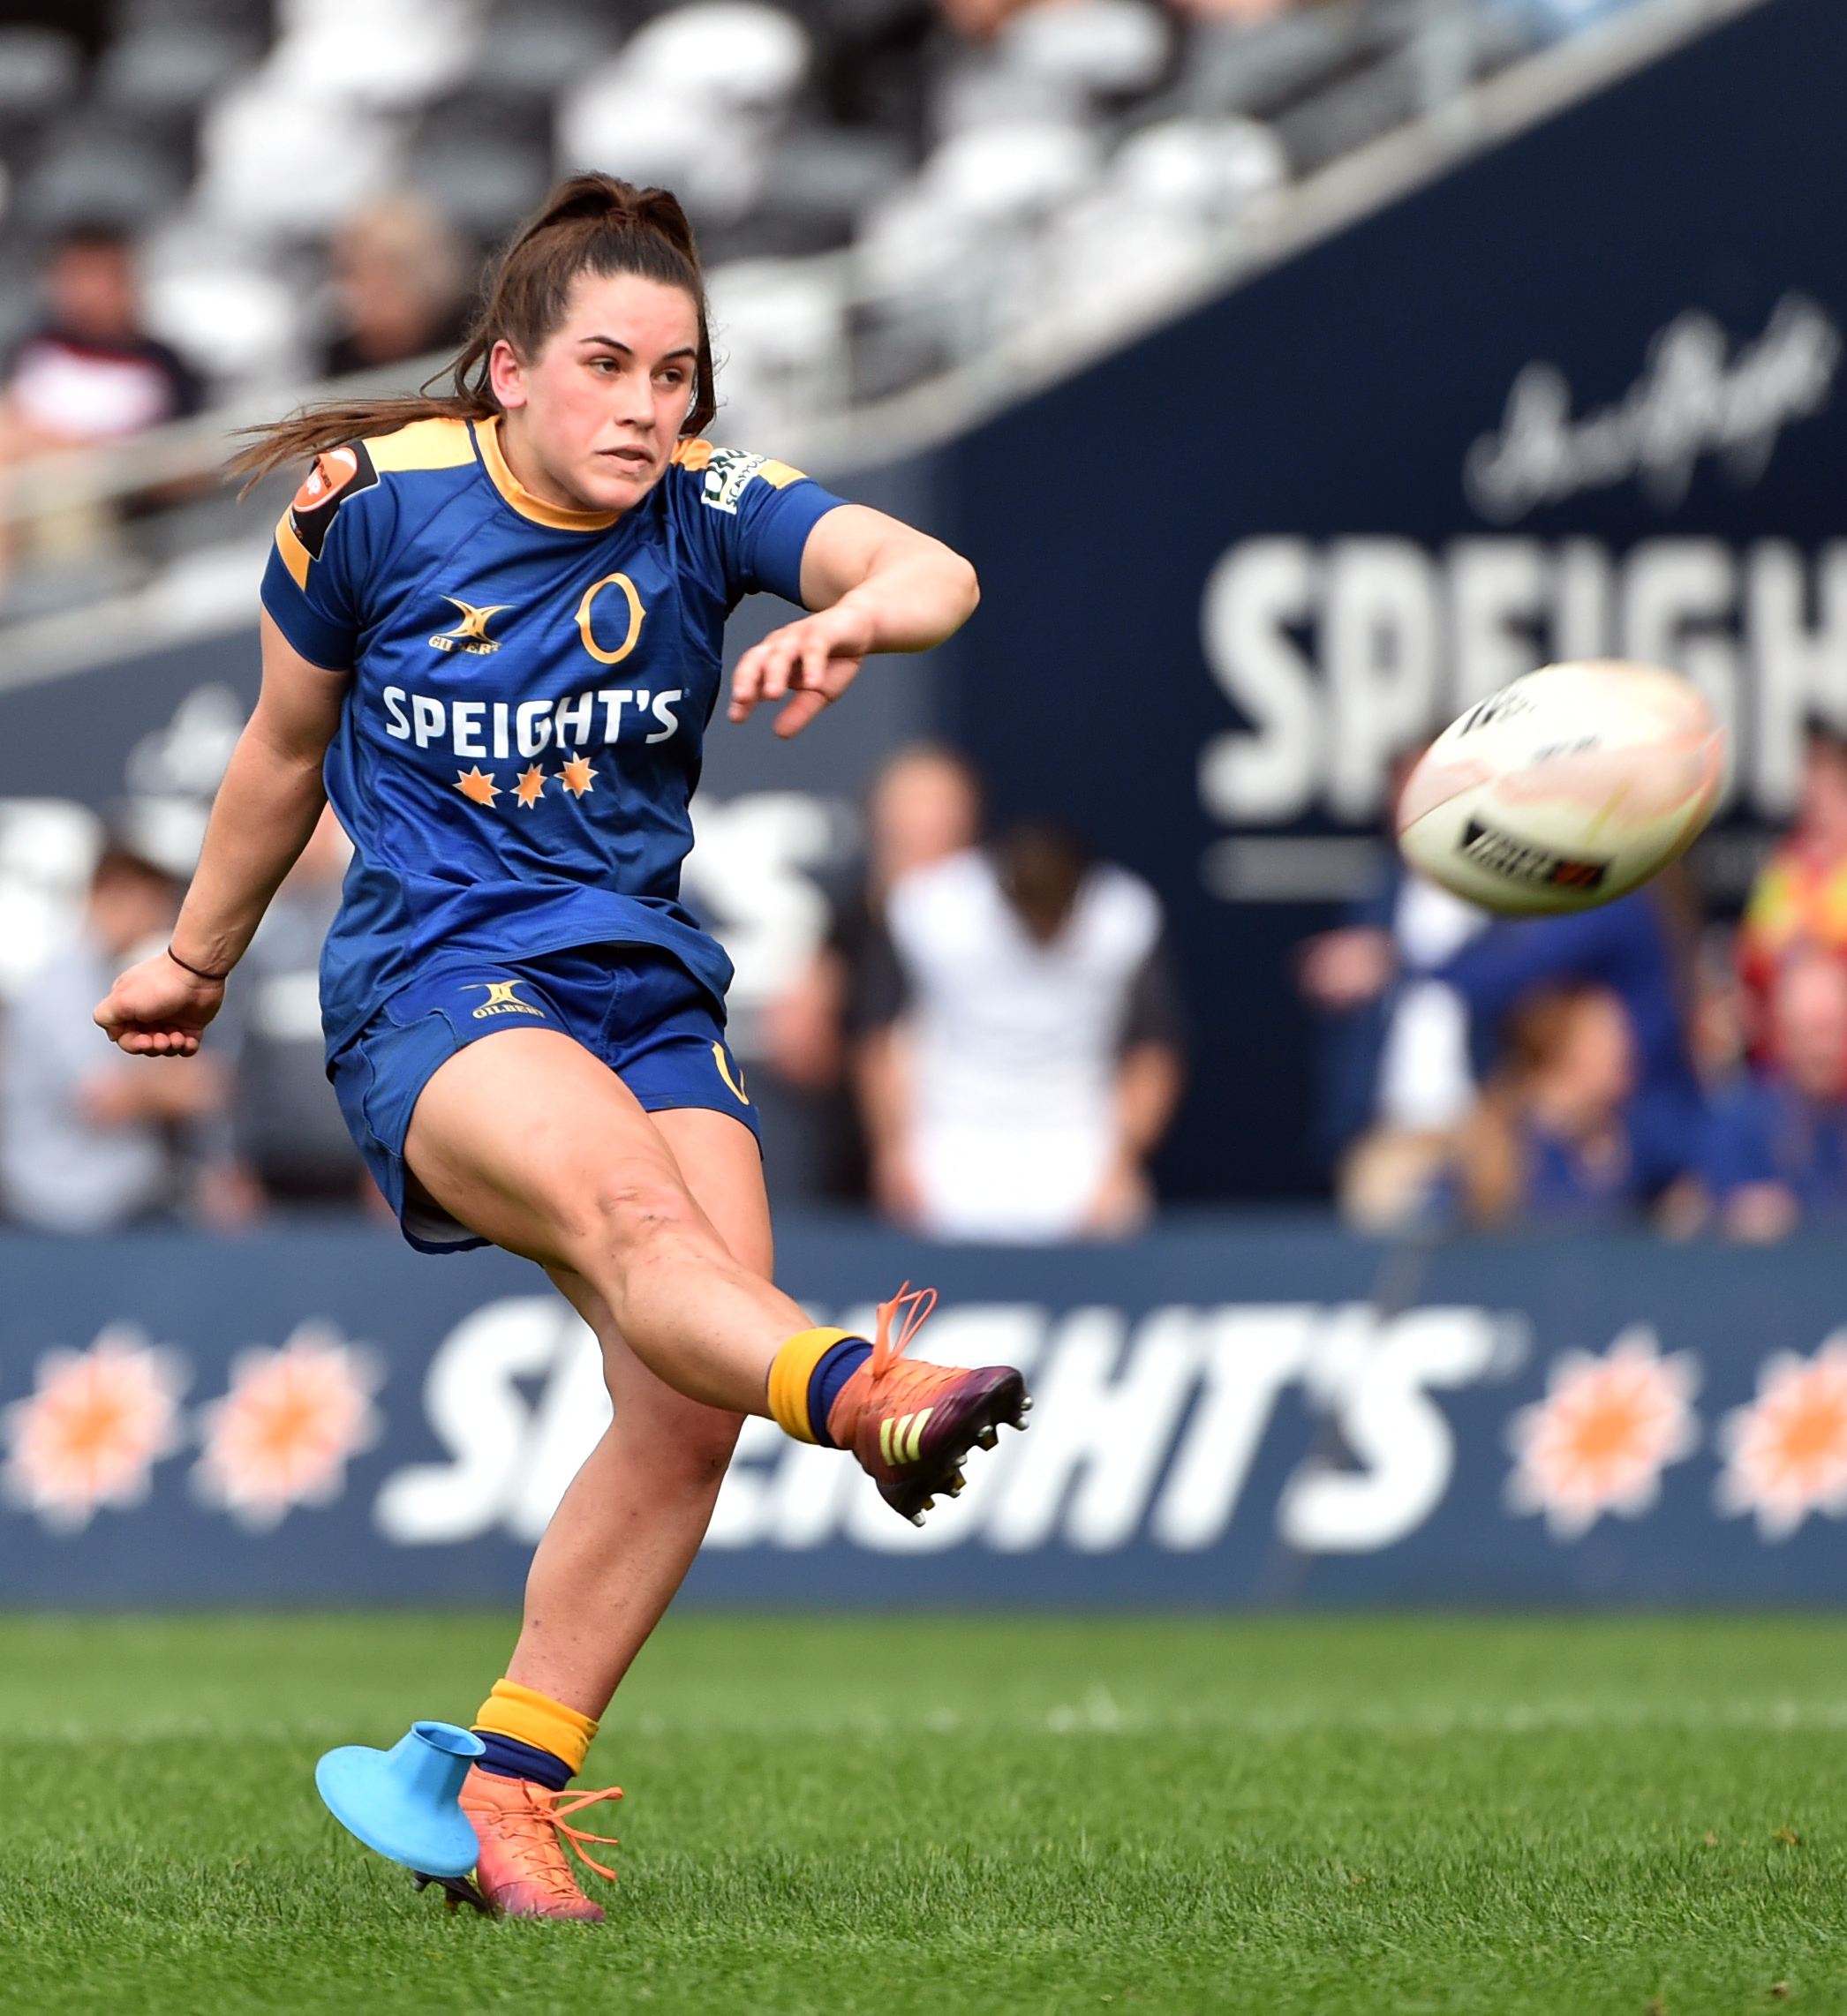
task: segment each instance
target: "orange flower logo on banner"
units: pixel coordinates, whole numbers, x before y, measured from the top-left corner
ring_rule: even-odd
[[[1715,1486],[1715,1503],[1723,1516],[1754,1515],[1760,1538],[1768,1542],[1788,1538],[1813,1512],[1837,1518],[1847,1513],[1847,1331],[1836,1331],[1807,1359],[1789,1352],[1773,1355],[1760,1369],[1756,1400],[1728,1413],[1718,1430],[1718,1444],[1726,1463]]]
[[[55,1530],[74,1532],[85,1528],[100,1508],[130,1508],[147,1501],[154,1463],[178,1450],[185,1440],[178,1403],[191,1376],[180,1354],[149,1343],[144,1333],[131,1324],[105,1327],[85,1353],[63,1349],[48,1351],[37,1363],[35,1393],[0,1410],[0,1429],[11,1450],[0,1478],[9,1499]]]
[[[1701,1439],[1699,1420],[1692,1404],[1699,1386],[1698,1361],[1688,1352],[1662,1356],[1652,1328],[1637,1324],[1623,1331],[1602,1358],[1580,1351],[1564,1352],[1550,1365],[1545,1399],[1519,1410],[1509,1421],[1508,1447],[1518,1461],[1505,1487],[1508,1508],[1517,1514],[1543,1513],[1554,1538],[1576,1540],[1606,1513],[1632,1518],[1649,1511],[1659,1500],[1662,1469],[1692,1455]]]
[[[229,1392],[200,1410],[204,1451],[192,1475],[196,1494],[207,1504],[230,1512],[240,1523],[256,1531],[274,1529],[294,1506],[330,1504],[345,1490],[347,1462],[375,1443],[383,1425],[371,1401],[382,1379],[374,1356],[325,1326],[305,1322],[277,1350],[256,1349],[241,1353],[232,1363]]]

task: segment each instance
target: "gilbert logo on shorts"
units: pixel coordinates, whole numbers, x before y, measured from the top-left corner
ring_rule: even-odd
[[[480,1019],[509,1013],[529,1015],[546,1019],[542,1010],[520,999],[513,990],[522,982],[516,981],[464,983],[469,988],[486,988],[487,999],[471,1011],[473,1019]]]
[[[441,598],[460,611],[463,620],[448,630],[432,636],[428,641],[433,647],[444,651],[457,651],[471,655],[488,655],[501,649],[501,642],[487,636],[486,626],[490,619],[512,606],[508,605],[476,606],[445,594]]]

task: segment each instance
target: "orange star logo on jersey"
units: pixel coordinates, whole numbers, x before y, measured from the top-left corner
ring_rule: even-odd
[[[562,766],[561,781],[579,799],[593,788],[593,782],[596,773],[586,756],[576,754]]]
[[[547,778],[547,773],[535,764],[518,776],[515,794],[517,804],[524,809],[530,809],[540,799]]]
[[[456,787],[472,802],[486,807],[492,807],[501,790],[494,783],[491,773],[483,774],[477,764],[467,772],[459,774]]]

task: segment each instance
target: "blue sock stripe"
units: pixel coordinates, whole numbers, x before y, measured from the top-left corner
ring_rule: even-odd
[[[473,1732],[484,1746],[483,1754],[475,1761],[479,1768],[496,1775],[531,1780],[554,1791],[564,1789],[573,1773],[566,1762],[551,1752],[494,1731],[479,1729]]]
[[[810,1376],[807,1395],[809,1423],[818,1443],[824,1447],[836,1447],[827,1431],[826,1420],[840,1390],[872,1353],[872,1346],[862,1338],[851,1337],[840,1340],[823,1355]]]

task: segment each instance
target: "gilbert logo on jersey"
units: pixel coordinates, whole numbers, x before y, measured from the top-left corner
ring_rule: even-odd
[[[505,612],[511,605],[475,606],[447,594],[441,598],[460,611],[463,619],[451,628],[429,637],[430,645],[443,651],[458,651],[472,655],[488,655],[501,649],[501,642],[487,636],[486,627],[490,619]]]

